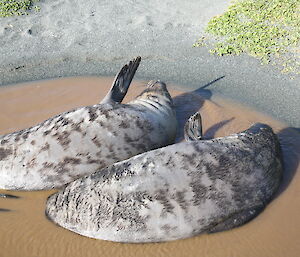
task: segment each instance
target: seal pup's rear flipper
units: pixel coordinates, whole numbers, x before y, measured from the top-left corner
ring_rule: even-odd
[[[197,112],[189,118],[184,127],[184,137],[186,141],[194,141],[201,140],[202,138],[202,121],[201,116],[199,112]]]
[[[111,88],[107,95],[104,98],[100,103],[121,103],[124,98],[126,94],[137,69],[141,60],[141,56],[138,56],[128,63],[128,64],[124,65],[115,78]]]

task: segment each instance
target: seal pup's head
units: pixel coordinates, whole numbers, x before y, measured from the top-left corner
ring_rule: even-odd
[[[165,83],[159,80],[154,81],[152,80],[147,84],[147,88],[132,101],[128,103],[131,105],[137,105],[143,108],[147,108],[147,113],[153,117],[152,120],[154,122],[158,122],[163,131],[166,136],[168,144],[173,143],[175,139],[177,127],[177,122],[175,110],[173,102],[171,97],[168,91]]]
[[[167,87],[165,83],[159,80],[153,81],[155,80],[152,80],[148,82],[147,87],[142,93],[135,98],[131,103],[137,103],[148,107],[153,110],[158,109],[163,109],[164,107],[173,110],[174,105],[171,97],[167,89]]]

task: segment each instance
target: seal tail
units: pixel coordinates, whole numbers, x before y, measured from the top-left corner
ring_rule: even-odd
[[[202,138],[202,121],[201,116],[199,112],[198,112],[194,114],[189,118],[184,127],[184,136],[186,141],[194,141],[201,140]]]
[[[122,67],[122,68],[116,76],[109,92],[108,93],[100,103],[121,103],[125,96],[127,92],[133,78],[139,65],[141,60],[141,56],[138,56]]]

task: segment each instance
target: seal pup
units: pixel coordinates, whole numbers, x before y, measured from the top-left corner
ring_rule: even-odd
[[[46,215],[53,222],[69,230],[88,237],[113,241],[138,243],[145,242],[158,242],[185,238],[200,234],[227,230],[242,225],[257,215],[271,199],[279,184],[282,171],[280,147],[276,136],[268,125],[256,124],[243,132],[220,138],[208,140],[201,140],[201,125],[200,114],[198,113],[189,119],[185,128],[186,138],[191,142],[183,142],[147,152],[110,166],[73,182],[68,185],[62,190],[49,197],[46,206]]]
[[[119,161],[124,160],[137,154],[173,143],[176,135],[177,123],[172,101],[165,84],[159,81],[151,81],[143,92],[132,101],[127,104],[121,104],[140,62],[141,58],[137,57],[127,65],[127,63],[117,75],[110,91],[100,104],[80,108],[60,114],[33,127],[0,137],[0,188],[12,190],[39,190],[57,188],[80,177]]]

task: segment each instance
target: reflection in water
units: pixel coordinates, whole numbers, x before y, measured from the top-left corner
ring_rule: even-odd
[[[7,209],[0,208],[0,212],[7,212],[11,210]]]
[[[300,134],[295,129],[289,128],[265,115],[255,112],[237,104],[213,97],[207,87],[188,93],[182,93],[172,90],[180,127],[178,131],[179,140],[183,139],[183,126],[189,116],[200,110],[203,120],[203,131],[206,138],[224,136],[247,129],[252,123],[263,122],[272,126],[279,137],[282,148],[285,167],[282,185],[277,196],[257,218],[242,227],[225,232],[208,235],[202,235],[188,239],[165,243],[139,244],[122,244],[86,238],[59,227],[48,221],[44,215],[46,198],[55,191],[26,192],[12,192],[1,190],[0,193],[18,196],[21,199],[1,198],[0,196],[0,257],[27,257],[40,256],[47,257],[84,256],[88,257],[97,256],[151,256],[156,257],[175,256],[230,257],[234,256],[253,257],[290,256],[299,256],[300,248],[299,240],[300,232],[299,207],[300,197],[299,189],[300,185],[299,165],[300,149]],[[0,89],[0,108],[5,111],[0,112],[0,134],[7,133],[33,125],[56,114],[76,107],[98,103],[106,93],[113,79],[84,78],[57,80],[50,82],[37,83],[20,87],[10,87]],[[141,83],[136,83],[130,88],[125,101],[129,101],[145,88]],[[2,210],[12,210],[7,212]]]
[[[4,194],[0,193],[0,198],[5,198],[16,199],[20,197],[14,195],[8,194]]]

